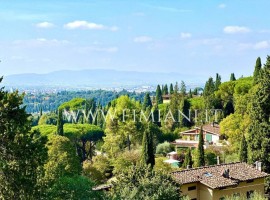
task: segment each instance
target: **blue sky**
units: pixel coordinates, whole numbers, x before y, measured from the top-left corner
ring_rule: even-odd
[[[125,0],[76,0],[55,1],[49,0],[44,1],[38,0],[0,0],[0,22],[1,26],[0,37],[0,66],[1,74],[5,75],[23,73],[45,73],[58,70],[103,69],[111,69],[133,71],[175,72],[187,75],[199,75],[203,78],[214,76],[216,72],[220,73],[224,80],[228,78],[230,73],[234,72],[238,77],[242,75],[246,76],[252,74],[256,58],[260,55],[264,62],[270,48],[270,18],[269,14],[270,0],[232,0],[228,1],[210,0],[199,1],[195,0],[137,0],[131,1]]]

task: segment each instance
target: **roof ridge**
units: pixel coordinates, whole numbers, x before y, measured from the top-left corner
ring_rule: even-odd
[[[244,162],[233,162],[229,163],[225,163],[213,165],[204,166],[198,167],[187,169],[176,171],[171,173],[183,172],[187,171],[191,171],[201,169],[205,169],[213,167],[222,166],[224,166],[234,164],[238,164],[242,163],[247,165],[250,166],[250,165]]]

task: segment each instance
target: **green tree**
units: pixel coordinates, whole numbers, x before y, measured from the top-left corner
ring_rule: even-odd
[[[57,126],[57,134],[61,136],[65,135],[64,134],[64,130],[63,125],[64,125],[63,120],[63,110],[62,109],[58,109],[58,113]]]
[[[47,156],[47,151],[45,147],[46,141],[46,137],[41,137],[38,131],[30,132],[31,128],[31,121],[28,120],[29,115],[27,114],[23,105],[23,97],[18,91],[10,93],[4,90],[4,88],[0,88],[0,166],[0,199],[36,199],[40,196],[41,188],[39,183],[39,179],[43,172],[43,166]],[[0,84],[2,80],[0,77]]]
[[[252,91],[250,111],[250,118],[252,122],[250,125],[248,138],[249,152],[249,161],[254,163],[256,161],[261,161],[263,170],[269,173],[270,171],[270,124],[269,120],[270,116],[270,63],[270,57],[267,55],[267,60],[265,65],[260,74],[260,77],[257,85],[255,85]]]
[[[168,155],[166,154],[168,153],[172,151],[173,151],[173,147],[172,146],[169,142],[165,141],[164,143],[161,143],[157,145],[156,149],[156,153],[158,154],[162,154],[164,156]]]
[[[149,93],[146,93],[144,99],[143,106],[143,110],[147,110],[145,109],[150,108],[151,109],[152,108],[152,104],[151,100],[150,95]]]
[[[244,134],[243,136],[240,144],[239,155],[239,160],[242,162],[247,162],[248,158],[248,149],[246,140]]]
[[[86,199],[100,200],[104,199],[104,194],[101,192],[93,191],[92,188],[94,187],[94,183],[87,178],[82,176],[76,175],[77,176],[67,177],[62,177],[57,180],[50,190],[47,195],[47,198],[60,200],[61,199],[67,199],[88,200]]]
[[[111,199],[115,200],[122,199],[127,199],[142,200],[140,199],[149,200],[159,200],[164,199],[177,200],[180,198],[179,189],[179,185],[175,183],[171,176],[165,173],[154,171],[149,165],[148,167],[138,165],[140,166],[134,166],[130,167],[128,171],[116,177],[117,181],[113,183],[112,189],[109,194],[110,194]]]
[[[235,81],[236,80],[235,75],[236,74],[232,73],[231,72],[230,81]]]
[[[68,137],[73,144],[76,148],[77,152],[77,154],[79,157],[81,162],[85,161],[87,159],[92,160],[92,157],[96,154],[95,150],[95,146],[97,141],[101,140],[104,135],[104,131],[99,127],[95,125],[89,124],[65,124],[64,129],[65,129],[64,136]]]
[[[173,84],[171,82],[170,87],[170,92],[169,90],[170,95],[174,93]]]
[[[45,165],[44,164],[45,171],[44,182],[48,183],[49,188],[48,188],[50,191],[50,187],[60,178],[65,176],[69,176],[70,177],[74,175],[79,175],[81,172],[81,167],[78,156],[77,157],[75,148],[69,139],[63,136],[55,135],[51,137],[47,144],[48,148],[48,159]]]
[[[181,85],[180,92],[184,97],[186,94],[186,86],[184,82],[185,81],[181,81]]]
[[[204,88],[203,95],[203,96],[205,100],[205,104],[207,109],[212,109],[214,107],[215,103],[214,100],[215,102],[215,94],[214,96],[215,88],[215,84],[212,77],[210,77],[206,83]]]
[[[158,85],[156,91],[156,103],[158,104],[162,104],[163,102],[162,94],[161,90],[160,85]]]
[[[198,167],[205,166],[205,159],[204,148],[204,144],[203,131],[202,126],[199,134],[199,138],[198,151],[197,149],[198,153],[198,157],[197,160],[198,158],[197,164],[198,162]]]
[[[254,81],[253,83],[256,84],[258,83],[258,81],[261,69],[262,68],[261,59],[259,56],[256,61],[255,67],[253,75]]]
[[[146,165],[150,164],[153,167],[155,164],[154,146],[153,137],[153,133],[152,128],[153,128],[151,124],[149,124],[147,129],[145,131],[143,137],[142,143],[142,147],[141,160],[142,164],[146,164]]]
[[[189,168],[192,168],[193,163],[192,159],[191,150],[192,149],[188,148],[187,152],[186,152],[184,160],[183,167],[186,168],[189,166]]]
[[[215,91],[217,91],[218,90],[220,85],[221,85],[221,77],[217,72],[216,76],[215,85]]]
[[[189,93],[189,98],[192,98],[192,92],[190,88]]]
[[[163,89],[163,95],[168,95],[169,93],[168,89],[168,85],[166,83]]]

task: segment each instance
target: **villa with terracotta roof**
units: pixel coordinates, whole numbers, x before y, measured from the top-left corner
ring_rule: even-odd
[[[171,143],[177,147],[181,147],[180,148],[184,147],[196,148],[198,145],[200,129],[202,129],[200,127],[196,127],[192,129],[186,131],[180,132],[180,134],[182,137],[182,139],[178,139]],[[204,140],[206,143],[206,148],[208,144],[211,145],[217,145],[217,146],[221,145],[220,141],[224,139],[222,135],[220,133],[220,129],[219,125],[215,123],[210,123],[212,124],[203,125],[202,128],[203,132]]]
[[[264,185],[265,177],[270,176],[266,173],[262,172],[258,166],[254,167],[245,163],[239,163],[222,164],[218,165],[208,166],[183,170],[181,171],[173,172],[172,175],[176,182],[181,183],[181,196],[188,196],[192,200],[222,200],[229,196],[238,196],[243,195],[249,198],[255,191],[260,194],[264,194]]]

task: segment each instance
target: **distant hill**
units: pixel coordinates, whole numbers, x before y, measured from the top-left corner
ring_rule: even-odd
[[[191,76],[174,73],[167,73],[145,72],[125,71],[121,71],[101,69],[97,69],[95,70],[90,70],[70,71],[72,70],[57,71],[46,74],[32,74],[34,73],[12,75],[6,76],[3,81],[4,85],[13,87],[24,86],[24,87],[31,86],[41,86],[45,87],[47,86],[56,87],[60,86],[71,87],[117,87],[130,86],[149,85],[153,85],[167,83],[175,83],[176,81],[181,82],[181,80],[186,81],[189,83],[201,83],[199,77],[195,77]]]

